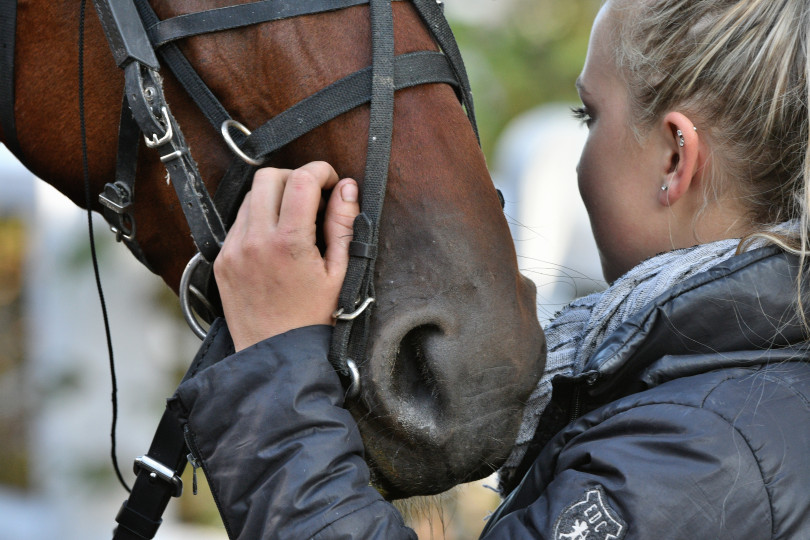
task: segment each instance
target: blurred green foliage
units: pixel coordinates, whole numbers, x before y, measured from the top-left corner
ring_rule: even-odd
[[[583,65],[592,22],[603,0],[515,0],[511,2],[493,0],[493,10],[499,10],[497,16],[485,24],[472,24],[450,18],[450,22],[465,60],[472,87],[483,149],[489,160],[499,135],[509,121],[521,113],[542,104],[552,102],[577,102],[578,98],[574,85]]]

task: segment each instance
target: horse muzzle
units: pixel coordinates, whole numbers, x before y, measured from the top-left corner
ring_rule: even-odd
[[[388,499],[439,493],[455,485],[487,476],[503,463],[511,450],[520,424],[523,406],[534,389],[544,367],[545,341],[534,314],[534,289],[531,281],[519,279],[511,295],[502,295],[495,309],[475,310],[473,306],[488,303],[490,289],[472,281],[438,296],[416,291],[411,295],[398,294],[379,303],[376,315],[384,324],[372,338],[369,357],[360,369],[363,389],[361,399],[350,405],[363,436],[373,481]],[[404,315],[400,309],[404,304],[410,307]],[[522,308],[527,302],[531,308],[530,312]]]

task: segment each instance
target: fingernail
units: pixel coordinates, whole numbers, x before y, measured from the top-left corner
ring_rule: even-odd
[[[357,185],[353,182],[348,182],[341,187],[340,194],[343,201],[351,203],[357,202],[358,198],[358,189]]]

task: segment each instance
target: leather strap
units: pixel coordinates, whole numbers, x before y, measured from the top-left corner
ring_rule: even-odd
[[[170,42],[202,34],[234,29],[261,23],[313,14],[339,10],[354,6],[367,4],[369,0],[262,0],[251,3],[236,5],[183,15],[160,21],[146,28],[154,48],[158,48]]]
[[[162,521],[161,517],[172,496],[179,496],[182,489],[182,482],[178,491],[177,482],[186,466],[188,451],[184,438],[184,434],[178,405],[174,400],[170,400],[162,417],[146,457],[146,463],[156,462],[168,468],[177,481],[168,481],[145,466],[136,467],[137,477],[129,497],[123,504],[116,518],[119,524],[114,533],[113,540],[141,540],[153,538]],[[233,347],[224,319],[218,319],[213,322],[208,334],[183,379],[185,381],[200,371],[214,364],[233,353]]]
[[[476,122],[471,88],[462,57],[452,31],[443,13],[442,5],[435,0],[411,0],[413,4],[443,51],[446,54],[458,82],[461,94],[461,100],[466,110],[468,118],[480,144],[480,139]]]
[[[15,79],[14,75],[17,5],[16,0],[1,0],[0,5],[0,123],[3,133],[4,141],[12,153],[19,157],[21,156],[21,151],[17,137],[15,114]]]
[[[378,239],[379,223],[385,197],[392,141],[394,96],[395,86],[393,17],[390,0],[370,0],[372,46],[372,81],[368,147],[365,177],[362,187],[361,210],[354,223],[353,243],[364,245],[363,254],[351,256],[338,302],[338,308],[347,313],[355,311],[359,305],[368,299],[374,299],[374,272]],[[351,384],[348,363],[364,359],[371,309],[365,309],[359,318],[345,319],[337,318],[328,357],[336,371],[342,375],[345,382]]]
[[[374,77],[371,68],[365,68],[336,82],[313,95],[306,98],[273,118],[252,132],[243,149],[249,155],[261,159],[317,127],[338,116],[370,101]],[[440,53],[425,51],[399,55],[394,62],[394,70],[393,77],[397,90],[423,84],[434,83],[457,84],[445,57]]]
[[[216,211],[179,127],[170,112],[162,90],[162,84],[154,71],[144,68],[139,62],[132,62],[125,69],[125,87],[129,105],[142,131],[152,140],[150,144],[160,155],[176,193],[198,250],[206,260],[213,262],[225,237],[225,227]]]
[[[135,183],[141,132],[124,95],[122,104],[119,126],[118,145],[115,182],[107,183],[99,197],[102,208],[103,215],[116,235],[116,241],[123,241],[133,254],[145,267],[154,272],[136,240],[136,223],[131,211],[135,193]]]
[[[159,70],[159,64],[147,36],[141,20],[138,16],[132,0],[94,0],[95,7],[115,61],[118,66],[122,68],[134,61],[149,67],[153,70]]]
[[[94,4],[117,64],[125,70],[125,95],[133,116],[147,139],[147,145],[158,151],[165,166],[176,192],[198,250],[207,260],[213,261],[218,253],[225,236],[225,229],[201,178],[196,164],[191,156],[179,127],[171,113],[163,95],[162,82],[157,73],[159,64],[147,36],[140,17],[132,0],[94,0]]]
[[[214,95],[175,43],[171,43],[158,49],[158,54],[163,62],[178,80],[188,95],[194,102],[218,134],[223,122],[231,118],[229,114]],[[160,21],[148,2],[138,1],[135,5],[141,18],[147,27],[154,27],[162,23],[174,20]],[[240,133],[236,133],[232,136],[239,145],[244,141],[244,136]],[[210,12],[206,11],[196,15],[202,15]]]

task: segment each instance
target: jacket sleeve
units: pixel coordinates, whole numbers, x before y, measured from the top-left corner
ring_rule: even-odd
[[[326,358],[331,332],[330,326],[313,326],[294,330],[266,340],[226,358],[182,383],[173,399],[178,400],[186,421],[185,432],[189,447],[205,473],[230,539],[385,539],[416,538],[415,532],[405,526],[399,513],[369,485],[369,471],[363,459],[363,447],[356,423],[343,406],[343,390],[339,380]]]
[[[494,514],[482,538],[578,540],[611,539],[772,538],[772,516],[763,480],[753,450],[729,421],[706,409],[670,403],[659,403],[617,410],[611,407],[583,417],[561,433],[545,448],[521,483]]]

